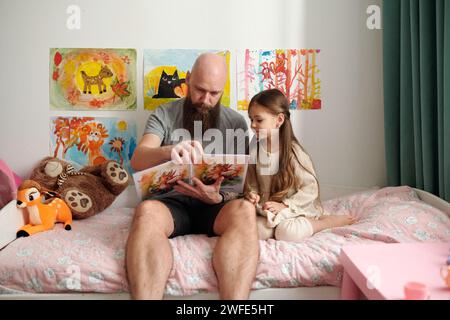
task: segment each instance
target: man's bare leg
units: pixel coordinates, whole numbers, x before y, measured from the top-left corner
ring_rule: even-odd
[[[127,251],[126,255],[127,271],[132,299],[162,299],[167,280],[171,271],[173,262],[173,253],[168,238],[173,231],[174,226],[172,217],[169,210],[165,205],[158,201],[147,200],[143,202],[137,207],[127,244]]]
[[[257,232],[255,207],[249,202],[242,199],[238,199],[229,202],[222,208],[217,217],[214,226],[214,232],[220,236],[214,251],[213,260],[213,266],[217,276],[218,280],[220,299],[248,299],[252,284],[254,280],[259,256],[259,244]]]

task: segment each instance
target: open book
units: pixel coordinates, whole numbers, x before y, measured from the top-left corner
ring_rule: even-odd
[[[249,158],[249,155],[237,155],[230,154],[226,155],[203,155],[202,163],[196,164],[175,164],[171,161],[162,164],[142,171],[136,172],[133,177],[139,199],[148,199],[153,196],[166,193],[172,190],[178,180],[182,180],[187,183],[193,184],[192,180],[193,176],[197,178],[207,185],[212,184],[221,176],[225,177],[221,184],[221,191],[230,192],[242,193],[243,191]]]

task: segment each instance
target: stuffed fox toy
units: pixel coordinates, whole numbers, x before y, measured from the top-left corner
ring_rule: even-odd
[[[71,230],[72,216],[71,211],[67,204],[62,200],[54,196],[57,194],[48,191],[35,181],[30,180],[26,180],[18,187],[17,198],[17,207],[22,208],[27,208],[29,215],[29,223],[21,228],[17,233],[17,237],[25,237],[40,232],[49,230],[53,228],[56,222],[63,222],[65,230]],[[54,197],[47,201],[46,196]]]

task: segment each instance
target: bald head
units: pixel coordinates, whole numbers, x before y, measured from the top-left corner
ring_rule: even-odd
[[[192,68],[192,71],[187,75],[186,79],[189,89],[189,94],[194,104],[199,104],[211,107],[215,106],[221,97],[227,80],[227,73],[228,69],[225,57],[212,53],[204,53],[197,58]]]
[[[222,81],[224,86],[227,76],[227,66],[225,57],[217,54],[211,53],[204,53],[197,58],[192,68],[191,77],[200,76],[204,76],[208,75],[212,78],[215,78]]]

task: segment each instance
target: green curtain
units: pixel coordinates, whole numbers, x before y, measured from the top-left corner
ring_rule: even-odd
[[[383,5],[383,40],[385,137],[388,184],[392,186],[407,185],[419,188],[433,193],[450,202],[450,0],[384,0]]]

